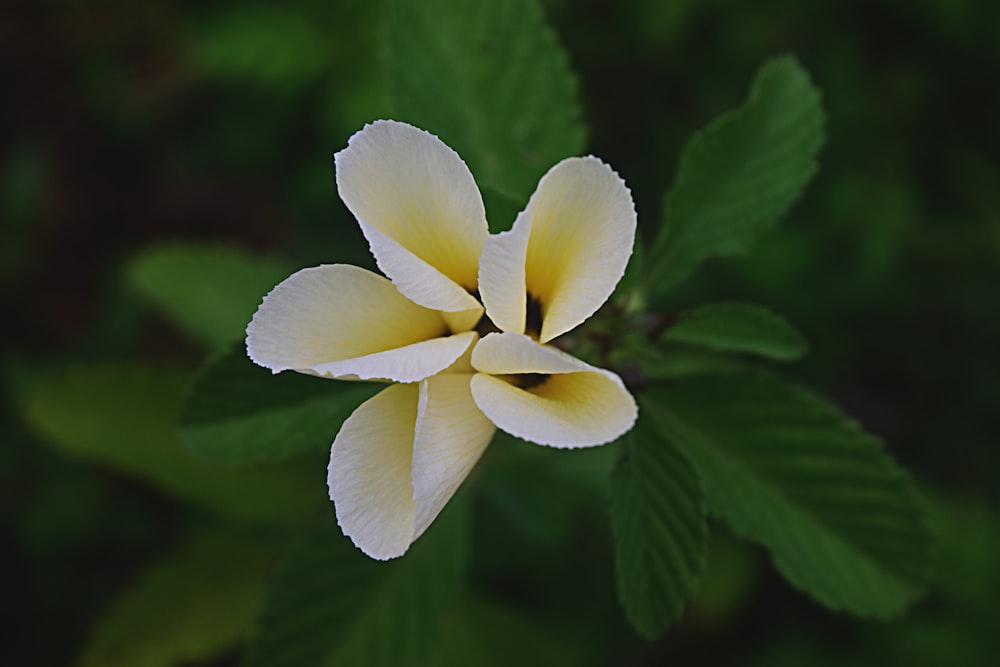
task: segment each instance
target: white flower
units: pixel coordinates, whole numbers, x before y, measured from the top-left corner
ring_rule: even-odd
[[[624,272],[634,241],[636,218],[631,196],[623,181],[606,165],[594,157],[564,159],[545,175],[510,231],[490,237],[481,195],[465,162],[437,137],[401,122],[377,121],[355,134],[335,159],[338,193],[357,219],[384,277],[350,265],[325,265],[296,272],[265,297],[246,332],[250,359],[276,372],[291,370],[339,379],[393,382],[359,407],[344,423],[331,448],[328,484],[340,526],[361,550],[377,560],[398,557],[424,532],[481,456],[497,427],[526,440],[563,449],[608,443],[630,429],[636,420],[637,406],[617,374],[589,365],[547,343],[585,321],[606,301]]]

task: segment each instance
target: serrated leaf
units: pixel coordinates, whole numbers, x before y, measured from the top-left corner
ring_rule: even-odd
[[[360,552],[336,529],[332,516],[325,527],[300,545],[289,557],[266,602],[254,641],[247,654],[246,667],[297,667],[301,665],[355,665],[369,667],[418,664],[433,653],[441,640],[447,613],[453,609],[464,583],[468,528],[462,498],[457,496],[403,558],[388,562],[373,561]]]
[[[476,0],[389,0],[385,16],[391,97],[396,117],[437,134],[466,160],[481,187],[498,191],[523,207],[541,176],[557,161],[582,152],[584,135],[575,80],[569,69],[568,59],[544,19],[538,0],[510,0],[503,2],[480,2]],[[490,215],[494,227],[508,225],[512,220],[496,220]]]
[[[741,372],[755,367],[747,360],[682,344],[660,345],[653,344],[643,337],[631,337],[621,351],[614,355],[615,364],[625,369],[637,367],[636,375],[644,380],[673,380],[699,375],[714,375]]]
[[[211,349],[216,349],[243,337],[245,328],[264,295],[292,272],[284,263],[250,254],[230,247],[189,244],[171,244],[151,247],[138,255],[127,266],[126,277],[129,284],[136,292],[151,303],[174,325],[200,343]]]
[[[188,450],[204,459],[221,464],[239,464],[282,460],[299,455],[327,453],[342,423],[356,407],[382,388],[380,384],[342,382],[287,372],[276,375],[250,362],[242,345],[236,345],[209,361],[198,377],[182,408],[178,424],[178,436]]]
[[[273,554],[271,549],[254,540],[215,529],[186,539],[177,549],[151,565],[116,599],[99,619],[79,660],[80,667],[172,667],[176,665],[202,663],[235,649],[249,634],[267,589],[267,574]]]
[[[795,58],[783,57],[769,61],[758,71],[745,106],[723,115],[691,139],[681,156],[676,181],[665,199],[664,225],[648,256],[646,283],[650,296],[655,299],[690,276],[707,257],[743,254],[759,234],[773,225],[798,197],[817,168],[816,157],[823,141],[823,118],[819,94]]]
[[[753,304],[741,303],[721,303],[704,305],[686,312],[661,335],[660,341],[685,343],[724,352],[755,354],[770,359],[782,361],[794,360],[802,356],[807,350],[807,343],[800,333],[783,318],[767,309]]]
[[[20,399],[27,422],[38,434],[67,454],[85,459],[137,478],[178,498],[192,502],[239,520],[284,523],[328,502],[322,466],[312,476],[297,467],[242,468],[238,470],[220,468],[194,458],[181,447],[174,434],[174,422],[188,383],[187,375],[174,371],[116,366],[81,366],[43,377],[33,384]]]
[[[623,457],[612,474],[611,513],[615,539],[616,568],[619,596],[631,623],[646,638],[653,639],[681,614],[686,601],[693,593],[704,564],[708,538],[705,501],[697,475],[685,455],[651,426],[649,417],[643,415],[635,427],[620,439]],[[643,403],[643,411],[656,410],[654,405]]]
[[[832,609],[880,617],[896,615],[921,593],[928,572],[931,546],[928,530],[909,478],[883,451],[878,441],[813,394],[775,376],[763,372],[712,377],[694,377],[651,390],[652,413],[664,434],[684,450],[700,474],[711,511],[728,522],[735,532],[767,546],[779,571],[793,584]]]

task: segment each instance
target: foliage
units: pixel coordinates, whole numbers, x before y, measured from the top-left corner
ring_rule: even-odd
[[[922,512],[908,479],[881,450],[880,444],[815,396],[766,373],[695,377],[649,393],[656,406],[651,412],[662,432],[688,455],[703,480],[710,509],[736,531],[767,546],[784,577],[830,607],[864,615],[888,616],[898,613],[922,591],[928,577],[930,539]]]
[[[467,160],[480,185],[523,206],[541,176],[561,158],[581,153],[584,135],[574,81],[566,57],[543,18],[536,0],[519,0],[485,4],[471,0],[435,0],[419,2],[389,0],[386,21],[390,84],[396,117],[437,134]],[[507,228],[514,218],[499,220],[490,209],[491,228]]]
[[[1000,319],[995,308],[1000,137],[995,119],[1000,98],[982,84],[998,77],[997,6],[974,2],[866,3],[571,3],[563,0],[319,2],[296,0],[287,6],[64,3],[31,17],[14,12],[8,58],[28,75],[11,77],[4,117],[14,132],[0,160],[0,264],[8,338],[0,362],[5,412],[0,474],[10,617],[0,663],[37,665],[326,664],[987,664],[992,657],[1000,563],[995,487]],[[321,262],[372,262],[355,225],[337,199],[329,157],[362,125],[381,116],[409,121],[439,135],[466,159],[484,193],[491,231],[506,229],[544,171],[563,157],[591,152],[615,166],[633,191],[644,238],[612,303],[585,332],[566,340],[625,377],[642,405],[638,425],[615,444],[585,452],[554,452],[499,434],[454,502],[404,559],[369,562],[338,531],[324,481],[327,452],[342,421],[380,386],[266,372],[247,360],[240,339],[260,299],[295,268]]]
[[[227,247],[215,247],[173,245],[155,247],[136,257],[127,269],[127,279],[134,290],[157,307],[178,327],[206,346],[218,348],[238,339],[263,295],[279,280],[289,273],[288,267],[279,262],[257,258]]]
[[[615,529],[617,574],[622,602],[631,621],[639,632],[652,640],[680,615],[686,599],[692,594],[703,568],[708,539],[704,493],[696,471],[671,441],[657,437],[650,427],[648,419],[643,419],[638,426],[622,438],[623,458],[613,473],[612,519]]]
[[[772,225],[799,195],[816,169],[816,155],[822,143],[823,114],[819,104],[819,95],[796,60],[786,57],[768,62],[757,75],[745,106],[724,115],[692,139],[681,156],[677,180],[665,199],[664,225],[649,254],[653,258],[646,276],[652,297],[660,296],[686,278],[708,257],[744,253],[760,233]]]
[[[151,667],[200,662],[233,649],[249,635],[267,589],[266,573],[272,553],[269,546],[253,539],[217,529],[188,537],[176,550],[149,566],[109,608],[96,624],[91,638],[80,659],[81,667],[115,664],[124,667]]]
[[[248,653],[248,667],[314,664],[383,665],[417,664],[431,654],[446,632],[446,614],[452,611],[464,584],[467,525],[461,503],[454,503],[407,558],[387,565],[373,562],[355,549],[329,522],[291,553],[270,594],[261,617],[261,627]]]
[[[288,373],[274,377],[266,370],[254,365],[247,357],[243,345],[238,345],[210,359],[197,378],[186,399],[178,420],[178,436],[187,449],[201,458],[221,464],[240,464],[279,460],[310,453],[325,453],[342,423],[355,407],[375,393],[380,386],[374,383],[358,384],[323,382],[315,378]]]

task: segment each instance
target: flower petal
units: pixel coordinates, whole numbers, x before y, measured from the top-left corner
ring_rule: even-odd
[[[416,512],[414,539],[422,534],[442,509],[477,462],[489,443],[496,427],[478,408],[472,398],[470,387],[471,374],[445,374],[429,378],[420,383],[420,394],[413,456],[412,479]]]
[[[526,335],[506,333],[490,333],[477,343],[472,351],[471,362],[474,369],[479,372],[497,375],[506,375],[532,373],[545,374],[570,373],[595,369],[582,361],[552,346],[539,344]]]
[[[390,350],[360,357],[316,365],[309,370],[313,373],[321,376],[341,379],[378,380],[407,383],[416,382],[440,372],[454,364],[471,346],[478,336],[471,331],[446,337],[437,338]]]
[[[389,277],[400,292],[413,301],[427,308],[451,313],[457,311],[465,312],[475,311],[470,328],[477,322],[483,310],[479,302],[466,290],[432,265],[422,259],[391,237],[363,221],[358,221],[380,269]]]
[[[343,424],[333,443],[328,471],[328,487],[340,527],[359,549],[372,558],[384,560],[402,555],[413,541],[416,509],[411,478],[414,436],[419,396],[419,386],[395,384],[386,388],[359,406]]]
[[[527,292],[526,283],[526,261],[528,244],[531,233],[531,221],[521,213],[510,230],[489,236],[484,243],[479,270],[479,283],[482,302],[491,321],[502,331],[520,334],[525,333]]]
[[[441,314],[417,305],[406,298],[384,277],[351,265],[325,265],[299,271],[280,283],[264,299],[247,328],[247,350],[252,361],[277,373],[288,369],[334,377],[377,378],[408,382],[417,381],[449,366],[466,351],[475,336],[472,332],[446,338],[449,328]]]
[[[454,303],[459,290],[467,293],[477,290],[479,257],[488,231],[482,199],[471,172],[459,156],[436,136],[407,124],[393,121],[376,121],[352,136],[347,147],[335,155],[337,185],[341,198],[359,221],[380,269],[410,298],[426,307],[449,311],[471,309],[474,305]]]
[[[633,247],[636,225],[636,215],[631,195],[623,180],[608,166],[594,157],[566,159],[554,166],[541,180],[527,207],[518,217],[509,235],[489,241],[480,272],[480,291],[491,319],[516,322],[515,308],[525,292],[541,304],[542,322],[539,340],[544,343],[574,328],[593,314],[609,297],[623,274]],[[520,283],[518,264],[523,253],[524,287]],[[511,326],[509,330],[520,333],[524,327]]]
[[[593,367],[555,348],[539,344],[524,335],[504,333],[488,335],[477,343],[472,355],[472,365],[481,372],[471,380],[471,390],[475,402],[487,417],[501,429],[517,437],[541,444],[564,448],[599,445],[617,438],[633,426],[637,416],[636,403],[618,376],[608,371]],[[509,381],[522,374],[542,374],[541,382],[523,389]]]

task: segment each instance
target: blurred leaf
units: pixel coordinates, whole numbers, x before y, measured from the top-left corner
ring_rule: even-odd
[[[237,11],[227,12],[191,32],[191,39],[188,44],[188,58],[196,71],[222,79],[256,84],[272,93],[294,90],[329,67],[331,50],[321,26],[303,15],[268,6],[246,6]]]
[[[611,447],[583,448],[568,452],[527,442],[499,430],[495,435],[484,462],[490,473],[483,476],[477,486],[482,498],[519,532],[521,538],[550,546],[561,543],[573,528],[573,516],[590,502],[603,507],[608,495],[608,470],[612,467],[614,451]]]
[[[735,303],[707,304],[687,312],[659,338],[663,341],[685,343],[721,351],[754,354],[780,361],[797,359],[805,353],[808,345],[801,334],[784,319],[766,308],[751,304]]]
[[[651,298],[657,298],[690,276],[705,259],[718,255],[734,255],[746,252],[757,236],[775,223],[800,194],[817,168],[816,157],[823,140],[823,115],[817,90],[794,58],[784,57],[769,61],[759,70],[746,105],[723,115],[691,139],[681,156],[676,180],[665,201],[664,225],[648,256],[649,272],[646,277]]]
[[[767,546],[779,570],[792,583],[831,608],[880,617],[895,615],[920,594],[929,573],[931,537],[908,476],[883,452],[878,441],[812,394],[771,374],[759,373],[690,378],[649,393],[656,406],[645,411],[654,415],[665,436],[678,444],[692,460],[703,482],[710,510],[728,522],[735,532]]]
[[[454,609],[464,583],[468,528],[461,496],[453,499],[430,528],[401,559],[383,563],[369,559],[335,528],[332,517],[323,530],[302,543],[290,556],[271,591],[259,621],[257,635],[247,654],[246,667],[273,667],[309,665],[357,665],[366,667],[420,664],[444,640],[446,614]]]
[[[1000,589],[1000,514],[986,502],[971,502],[968,498],[947,501],[936,497],[932,510],[932,526],[940,544],[940,565],[935,583],[935,593],[946,599],[952,608],[963,608],[969,617],[977,617],[984,627],[993,625],[997,611],[996,602]]]
[[[466,665],[478,667],[506,667],[514,664],[520,667],[556,667],[582,664],[584,657],[576,642],[568,641],[560,642],[556,633],[546,624],[528,617],[524,614],[486,599],[474,598],[461,606],[446,622],[447,640],[439,642],[437,653],[426,663],[426,667],[451,667],[455,665]]]
[[[653,639],[681,614],[686,601],[693,593],[704,565],[708,539],[705,501],[698,477],[683,453],[655,431],[648,418],[642,418],[633,429],[621,438],[623,457],[612,474],[611,514],[615,537],[616,567],[619,595],[631,623],[646,638]],[[643,404],[643,410],[655,410],[655,405]]]
[[[763,565],[762,552],[758,547],[734,536],[720,523],[710,525],[711,544],[695,595],[684,618],[691,619],[698,624],[719,627],[728,623],[744,611],[754,598],[759,584],[763,579],[761,570]]]
[[[45,203],[46,169],[46,157],[40,147],[22,140],[7,149],[6,154],[0,161],[0,257],[0,275],[6,282],[23,270],[35,251],[35,245],[41,230],[38,219]]]
[[[342,423],[356,407],[376,393],[382,386],[376,383],[355,383],[335,381],[289,372],[275,375],[250,361],[242,345],[237,345],[211,359],[202,371],[185,401],[179,419],[178,434],[183,446],[200,457],[221,464],[240,464],[287,459],[302,454],[327,452]]]
[[[466,160],[481,187],[493,189],[524,206],[539,179],[557,160],[582,153],[584,137],[576,85],[567,57],[544,19],[538,0],[513,0],[485,3],[474,0],[389,0],[386,17],[391,95],[397,119],[407,121],[440,136]],[[493,229],[506,228],[513,220],[497,220],[491,213]]]
[[[157,307],[168,320],[197,341],[210,348],[219,348],[240,338],[262,298],[279,282],[292,272],[281,262],[252,255],[230,247],[192,244],[155,245],[136,256],[127,267],[127,281],[134,290]]]
[[[232,650],[248,636],[266,592],[267,573],[273,553],[258,542],[215,529],[190,538],[177,549],[146,569],[128,589],[118,597],[98,620],[79,662],[81,667],[169,667],[203,662]]]
[[[174,435],[174,421],[188,382],[186,375],[172,371],[114,366],[81,366],[39,379],[22,398],[23,410],[28,421],[38,434],[69,455],[80,457],[140,479],[184,500],[191,501],[236,519],[283,523],[325,503],[327,496],[322,468],[310,477],[303,477],[301,469],[288,467],[246,468],[231,470],[216,467],[193,458],[179,444]]]

